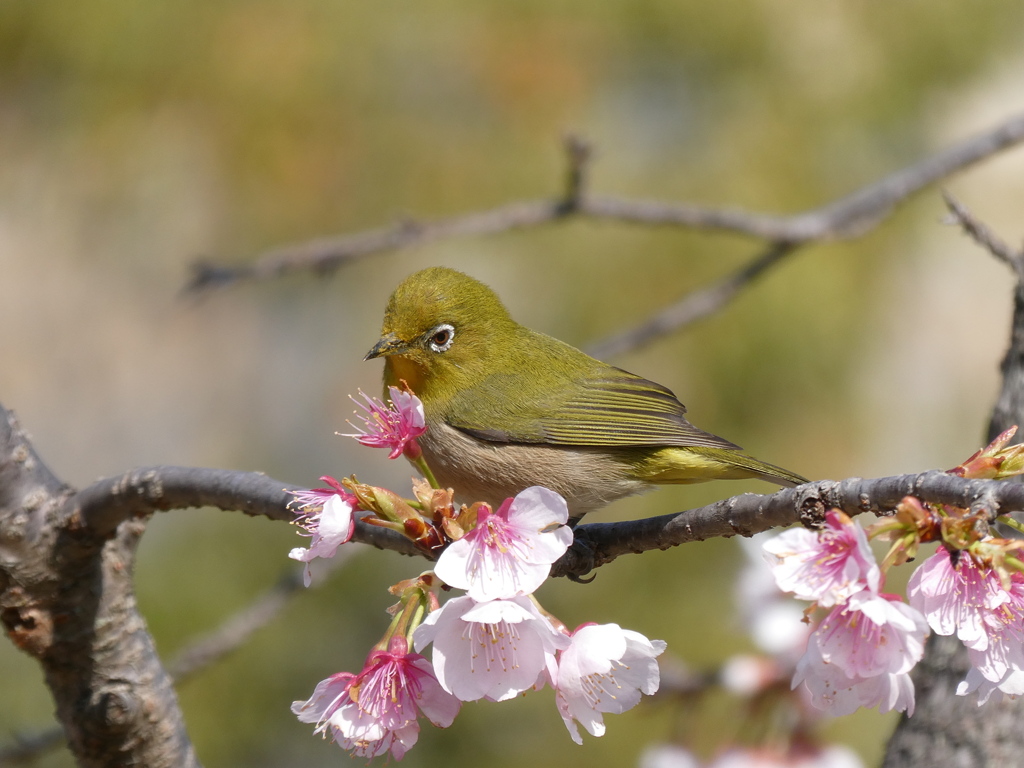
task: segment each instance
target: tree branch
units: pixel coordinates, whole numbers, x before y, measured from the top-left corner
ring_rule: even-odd
[[[293,497],[288,493],[301,487],[272,479],[263,473],[176,466],[151,466],[131,470],[119,476],[100,480],[75,494],[70,502],[75,508],[78,521],[98,535],[106,535],[125,520],[159,511],[204,507],[212,507],[291,523],[296,515],[287,506]],[[387,529],[357,521],[353,540],[408,555],[423,554],[409,539]]]
[[[0,766],[13,766],[30,764],[39,758],[45,753],[66,743],[63,730],[59,726],[50,728],[33,734],[16,734],[12,745],[0,749]]]
[[[874,479],[821,480],[767,495],[745,494],[684,512],[639,520],[577,526],[574,547],[553,570],[554,575],[580,576],[627,553],[661,549],[717,536],[750,535],[775,527],[800,522],[812,526],[820,524],[827,509],[836,508],[853,515],[863,512],[890,512],[908,494],[925,501],[987,511],[990,517],[1013,511],[1024,511],[1024,486],[997,481],[969,480],[937,471],[923,473]],[[211,506],[290,522],[293,515],[286,507],[290,486],[257,473],[177,467],[147,467],[96,483],[78,494],[79,525],[93,526],[96,533],[108,531],[111,525],[149,512],[183,506]],[[354,539],[408,555],[429,556],[404,537],[384,528],[359,523]]]
[[[578,140],[568,140],[569,175],[567,194],[560,199],[516,202],[499,208],[423,223],[407,221],[388,227],[345,236],[326,237],[265,252],[247,266],[220,266],[204,262],[196,264],[185,291],[193,293],[246,280],[277,277],[296,271],[327,273],[350,261],[381,252],[423,245],[443,239],[492,234],[553,223],[571,216],[622,221],[635,224],[669,226],[737,233],[779,244],[848,238],[865,233],[886,217],[896,205],[927,186],[1024,140],[1024,115],[1017,115],[981,134],[961,142],[826,205],[793,215],[775,215],[646,200],[629,200],[585,194],[583,170],[589,153]]]
[[[1024,278],[1024,251],[1016,251],[994,233],[989,227],[979,220],[958,200],[949,191],[943,190],[943,197],[950,211],[951,223],[958,223],[968,235],[997,259],[1011,267],[1019,279]]]
[[[82,525],[69,502],[72,496],[39,458],[12,413],[0,408],[0,620],[10,640],[40,663],[56,704],[56,712],[78,765],[89,767],[143,765],[161,768],[198,766],[171,683],[161,665],[135,601],[132,580],[135,549],[144,527],[144,520],[130,519],[101,537]]]
[[[250,604],[235,612],[213,630],[190,640],[180,652],[167,664],[168,672],[176,684],[180,684],[204,670],[240,647],[256,632],[273,621],[295,596],[306,593],[301,568],[289,568],[276,584],[253,600]],[[325,582],[327,575],[338,570],[347,563],[355,552],[355,548],[339,549],[334,558],[329,560],[322,574],[309,588],[313,588]]]
[[[605,359],[634,350],[676,330],[710,316],[719,311],[731,301],[747,286],[798,248],[793,243],[779,242],[771,245],[762,253],[740,269],[714,284],[691,292],[675,303],[658,311],[651,318],[637,326],[599,341],[587,347],[587,352],[598,359]]]

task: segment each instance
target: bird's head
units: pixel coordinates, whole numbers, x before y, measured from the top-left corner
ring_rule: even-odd
[[[391,295],[385,312],[380,339],[364,358],[386,357],[385,375],[391,384],[404,379],[420,397],[442,396],[454,390],[480,380],[488,373],[502,347],[501,338],[515,329],[516,325],[495,293],[484,284],[458,271],[443,267],[433,267],[415,273],[404,280]]]

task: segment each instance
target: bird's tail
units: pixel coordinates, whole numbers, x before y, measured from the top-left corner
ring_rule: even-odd
[[[718,479],[739,479],[756,478],[787,487],[791,487],[808,482],[806,478],[783,468],[762,461],[735,450],[698,446],[664,448],[648,462],[644,476],[645,481],[657,484],[686,484]]]

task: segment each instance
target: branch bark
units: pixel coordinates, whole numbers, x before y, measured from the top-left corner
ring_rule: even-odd
[[[135,548],[146,524],[143,518],[128,519],[104,536],[78,524],[70,491],[42,463],[11,413],[0,410],[0,620],[12,641],[41,664],[69,745],[81,766],[198,766],[170,680],[160,663],[142,617],[138,612],[132,582]]]

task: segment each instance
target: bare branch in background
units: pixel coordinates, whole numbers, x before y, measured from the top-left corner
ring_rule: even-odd
[[[951,223],[959,224],[968,235],[995,257],[1012,268],[1019,278],[1024,277],[1024,251],[1015,250],[999,237],[985,224],[973,216],[966,206],[954,197],[950,192],[943,190],[943,197],[950,211],[950,217]]]
[[[167,665],[168,673],[178,685],[209,667],[240,647],[256,632],[278,617],[296,596],[305,592],[301,568],[292,568],[272,587],[260,595],[248,605],[233,614],[212,631],[189,641],[185,646]],[[357,553],[357,548],[345,548],[339,550],[334,557],[327,561],[310,588],[321,586],[329,576],[344,566]]]
[[[46,753],[65,744],[65,737],[62,729],[58,726],[31,734],[16,734],[11,745],[0,749],[0,766],[13,766],[28,765],[40,758]]]
[[[899,203],[929,185],[1024,140],[1024,115],[1018,115],[979,135],[966,140],[824,206],[788,216],[656,201],[634,200],[589,195],[584,187],[586,163],[589,152],[579,140],[568,140],[569,178],[567,193],[562,199],[523,201],[490,210],[422,223],[407,220],[394,226],[343,236],[322,238],[265,252],[248,265],[232,266],[198,263],[185,290],[193,293],[246,280],[278,277],[295,271],[330,272],[349,261],[382,252],[428,244],[443,239],[492,234],[554,223],[572,216],[647,225],[671,226],[738,233],[781,245],[855,237],[875,227]]]
[[[603,359],[616,356],[637,349],[654,340],[714,314],[722,309],[747,286],[798,248],[792,243],[780,242],[771,245],[761,254],[740,269],[714,284],[691,292],[675,303],[658,311],[648,320],[632,328],[599,341],[587,347],[587,352],[596,358]]]

